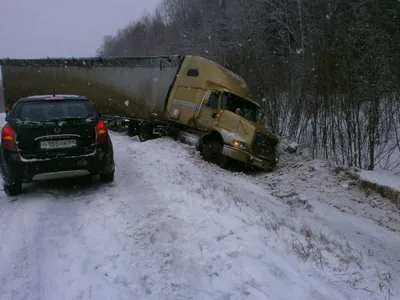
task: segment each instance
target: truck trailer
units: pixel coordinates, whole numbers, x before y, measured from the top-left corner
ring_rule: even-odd
[[[127,126],[129,136],[138,135],[142,142],[164,135],[178,136],[183,133],[189,133],[197,138],[196,148],[205,160],[225,167],[233,160],[249,166],[272,171],[278,162],[278,149],[279,139],[265,125],[260,123],[260,105],[252,99],[249,87],[243,78],[214,62],[202,57],[189,55],[185,56],[172,55],[152,57],[100,57],[78,58],[16,59],[0,59],[0,65],[3,83],[3,95],[5,106],[10,107],[20,98],[35,95],[60,94],[76,94],[85,96],[93,102],[111,129],[117,130]]]

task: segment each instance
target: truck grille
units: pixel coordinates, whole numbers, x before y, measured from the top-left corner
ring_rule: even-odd
[[[278,143],[278,141],[265,135],[258,133],[257,134],[255,138],[252,150],[252,154],[257,157],[262,156],[268,158],[274,157],[276,154],[276,147]]]

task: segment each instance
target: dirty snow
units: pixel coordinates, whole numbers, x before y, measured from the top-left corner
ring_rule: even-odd
[[[203,161],[192,147],[164,138],[141,143],[122,134],[112,133],[116,163],[116,179],[114,184],[89,184],[79,180],[72,180],[28,185],[26,194],[10,199],[0,192],[0,299],[38,299],[42,300],[65,299],[333,299],[400,299],[400,228],[399,211],[378,196],[367,197],[357,190],[353,182],[342,173],[333,173],[325,162],[307,161],[295,154],[283,154],[278,171],[268,174],[255,174],[231,173]]]
[[[392,190],[400,192],[400,175],[396,175],[390,172],[384,171],[370,171],[362,170],[360,173],[360,178],[365,181],[376,184],[380,186],[391,188]]]

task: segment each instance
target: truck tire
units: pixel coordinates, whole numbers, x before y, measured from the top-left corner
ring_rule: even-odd
[[[3,185],[5,193],[9,196],[15,196],[21,193],[22,191],[22,184],[17,182],[18,183],[9,184],[5,184]]]
[[[222,152],[223,146],[219,140],[213,139],[208,139],[210,140],[203,141],[203,143],[201,147],[201,154],[204,160],[215,164],[220,165],[223,163],[224,159]]]
[[[109,173],[100,174],[100,179],[101,181],[106,183],[110,183],[114,181],[114,171],[113,171]]]
[[[130,121],[128,124],[128,133],[127,133],[129,137],[131,137],[135,136],[136,130],[134,122]]]
[[[152,138],[153,136],[153,127],[150,125],[142,125],[139,129],[138,136],[140,141],[143,142],[144,142]]]
[[[224,169],[228,169],[230,165],[231,161],[230,157],[225,156],[221,154],[221,158],[219,162],[219,166]]]

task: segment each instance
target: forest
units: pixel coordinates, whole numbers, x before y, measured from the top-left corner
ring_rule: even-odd
[[[396,0],[170,0],[162,0],[157,9],[121,29],[113,36],[105,36],[97,54],[104,56],[142,56],[176,54],[185,55],[189,54],[198,55],[211,59],[239,74],[247,81],[252,91],[252,97],[259,102],[267,118],[267,125],[274,133],[308,147],[312,156],[332,160],[339,164],[365,169],[397,170],[400,164],[400,1]]]

